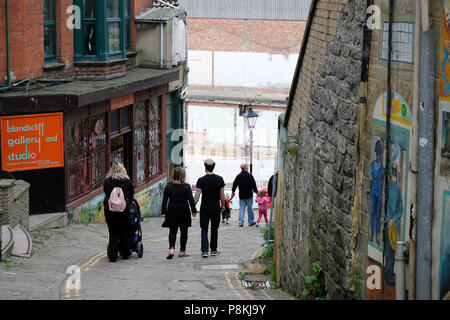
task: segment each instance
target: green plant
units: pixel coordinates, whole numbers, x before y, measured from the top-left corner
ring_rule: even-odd
[[[322,280],[323,278],[323,272],[317,261],[312,264],[313,271],[313,275],[307,276],[304,280],[305,287],[304,291],[300,297],[301,300],[325,300],[326,293],[325,291],[325,287]]]
[[[261,254],[260,258],[265,259],[271,259],[273,258],[274,250],[274,242],[270,242],[270,243],[265,242],[262,246],[264,247],[263,253]]]
[[[283,154],[283,156],[285,156],[289,153],[292,157],[293,156],[299,151],[300,140],[300,136],[301,135],[297,134],[294,136],[289,136],[286,142],[283,143],[284,147]]]
[[[248,273],[246,272],[240,272],[239,275],[241,280],[244,280],[246,276]]]
[[[273,261],[272,264],[263,271],[263,274],[267,275],[271,275],[271,280],[274,282],[276,282],[276,265]]]
[[[269,226],[265,226],[267,227],[261,228],[262,234],[263,232],[263,237],[265,241],[268,241],[269,230]],[[273,239],[274,235],[274,229],[272,225],[270,229],[271,238]]]
[[[350,276],[350,283],[356,285],[362,282],[360,275],[355,271],[354,271],[346,273],[349,278]]]

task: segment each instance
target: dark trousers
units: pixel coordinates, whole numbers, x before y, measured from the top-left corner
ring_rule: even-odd
[[[111,260],[116,260],[119,252],[123,256],[129,256],[131,253],[129,248],[128,221],[127,213],[105,212],[105,219],[108,227],[109,235],[109,243],[108,258]]]
[[[180,251],[185,251],[188,238],[188,227],[179,227],[180,229]],[[170,228],[169,237],[169,248],[175,248],[176,238],[178,227],[172,227]]]
[[[201,252],[208,252],[208,246],[213,251],[217,250],[218,240],[218,229],[220,225],[220,209],[212,211],[201,211],[200,214],[201,239]],[[208,227],[211,220],[211,240],[209,244],[208,240]]]

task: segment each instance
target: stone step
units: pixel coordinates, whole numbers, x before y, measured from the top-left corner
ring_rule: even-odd
[[[3,225],[1,226],[2,232],[2,244],[1,251],[2,255],[1,256],[2,260],[4,260],[10,257],[14,248],[14,232],[10,225]]]
[[[34,215],[30,215],[29,218],[30,227],[30,231],[46,228],[50,229],[54,228],[58,228],[67,226],[67,212],[60,212],[58,213],[54,213]]]
[[[12,251],[12,255],[14,256],[21,257],[30,258],[32,249],[32,241],[31,237],[27,231],[22,226],[18,225],[17,227],[13,229],[14,235],[14,246]]]

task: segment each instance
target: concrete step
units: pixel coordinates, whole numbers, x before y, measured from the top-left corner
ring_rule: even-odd
[[[14,235],[14,247],[12,251],[12,255],[14,256],[21,257],[30,258],[32,249],[32,240],[30,235],[29,234],[22,226],[18,225],[17,227],[13,229]]]
[[[3,225],[1,226],[2,230],[2,244],[1,251],[2,255],[2,260],[4,260],[10,257],[14,248],[14,232],[10,225]]]
[[[50,229],[54,228],[58,228],[67,226],[67,212],[60,212],[58,213],[54,213],[34,215],[30,215],[29,218],[30,227],[30,231],[46,228]]]

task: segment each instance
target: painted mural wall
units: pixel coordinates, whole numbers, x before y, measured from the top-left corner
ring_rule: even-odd
[[[416,156],[414,145],[418,145],[418,137],[413,137],[415,118],[412,96],[414,92],[414,51],[411,60],[411,44],[414,49],[415,0],[402,0],[395,2],[393,30],[392,84],[391,150],[385,150],[386,142],[386,83],[387,67],[386,34],[387,8],[381,0],[374,2],[382,7],[383,27],[381,31],[374,31],[372,35],[369,78],[368,107],[370,118],[370,125],[367,130],[371,148],[365,152],[369,160],[364,172],[369,178],[369,195],[366,199],[366,206],[369,213],[368,230],[368,266],[375,265],[381,267],[383,279],[381,290],[366,289],[366,299],[395,299],[395,286],[396,282],[394,257],[396,240],[409,242],[410,237],[411,207],[413,203],[416,208],[416,172],[412,170],[411,165]],[[432,239],[432,299],[450,299],[450,0],[430,1],[430,12],[431,28],[437,31],[438,40],[436,47],[437,62],[436,71],[437,106],[436,111],[436,142],[434,200]],[[391,160],[389,173],[385,169],[386,152],[390,152]],[[385,200],[386,188],[389,188],[389,198]]]
[[[386,150],[386,104],[387,94],[383,93],[376,101],[372,123],[372,133],[370,167],[370,211],[368,253],[369,265],[379,266],[383,274],[382,293],[368,292],[368,298],[380,299],[395,299],[395,271],[394,267],[396,242],[406,240],[407,221],[408,187],[412,118],[411,109],[403,97],[396,93],[392,93],[392,107],[390,141],[390,150]],[[389,171],[384,167],[388,151],[390,155]],[[389,188],[388,199],[386,199],[386,188]],[[388,181],[386,186],[386,176]]]
[[[102,193],[83,203],[83,204],[68,211],[68,223],[104,223],[105,221],[103,202],[105,195],[106,194]],[[141,215],[144,217],[159,216],[161,213],[162,200],[164,188],[167,183],[167,178],[164,179],[145,189],[135,194],[135,198],[139,203],[141,210]]]
[[[450,0],[442,0],[441,19],[441,37],[438,46],[439,52],[438,71],[439,101],[437,110],[438,114],[437,129],[436,127],[437,134],[435,182],[435,218],[433,221],[433,242],[440,245],[433,248],[433,257],[436,262],[433,266],[433,273],[437,279],[433,286],[433,294],[436,294],[436,299],[450,299]]]

